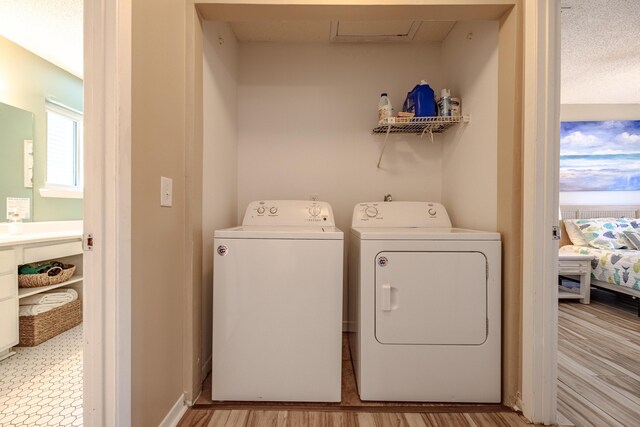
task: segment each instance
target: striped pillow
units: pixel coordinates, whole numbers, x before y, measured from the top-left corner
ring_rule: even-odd
[[[630,247],[630,249],[633,249],[640,250],[640,230],[639,232],[637,228],[633,230],[625,230],[624,233],[625,236],[634,247]]]

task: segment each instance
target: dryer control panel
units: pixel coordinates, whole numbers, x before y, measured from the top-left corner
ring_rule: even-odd
[[[318,201],[292,200],[264,200],[251,202],[246,209],[242,225],[287,226],[320,226],[335,227],[335,221],[330,203]]]
[[[418,227],[451,228],[452,226],[446,210],[442,204],[433,202],[410,202],[398,201],[396,202],[370,202],[360,203],[355,206],[352,219],[352,227]]]

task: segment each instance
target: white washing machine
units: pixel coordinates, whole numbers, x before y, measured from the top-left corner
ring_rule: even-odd
[[[354,208],[349,251],[349,320],[356,333],[350,334],[350,343],[359,393],[362,400],[495,403],[501,401],[501,244],[499,233],[452,228],[447,212],[441,204],[422,202],[383,202],[379,203],[360,203]]]
[[[244,401],[300,401],[339,402],[341,398],[341,350],[343,275],[343,232],[336,228],[331,206],[324,202],[298,201],[257,201],[249,204],[241,227],[214,231],[213,341],[212,370],[212,399],[217,400]]]

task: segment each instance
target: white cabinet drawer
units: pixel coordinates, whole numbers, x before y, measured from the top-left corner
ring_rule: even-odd
[[[582,261],[568,260],[564,260],[559,262],[560,269],[561,268],[584,267],[590,267],[590,261]]]
[[[43,261],[68,256],[80,254],[82,253],[82,244],[80,240],[76,241],[72,241],[63,243],[53,244],[41,246],[25,247],[23,251],[23,259],[22,263],[27,264],[25,263]]]
[[[3,351],[18,344],[19,340],[18,329],[19,320],[18,313],[18,298],[14,298],[0,302],[0,351]]]
[[[5,249],[0,251],[0,274],[11,272],[15,272],[17,267],[16,263],[15,250],[13,249]]]
[[[580,261],[559,261],[559,274],[578,274],[590,272],[591,268],[590,266],[590,262]]]
[[[0,275],[0,301],[10,298],[17,297],[17,289],[18,287],[16,273],[12,273],[8,274]]]
[[[559,275],[580,275],[585,274],[590,272],[590,269],[582,268],[574,268],[570,269],[564,269],[560,271],[559,270]]]

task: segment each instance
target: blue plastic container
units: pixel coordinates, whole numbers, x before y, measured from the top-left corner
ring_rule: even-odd
[[[434,90],[423,80],[420,84],[415,86],[413,90],[407,94],[407,97],[403,106],[403,111],[414,113],[416,117],[425,117],[436,116],[436,104]]]

